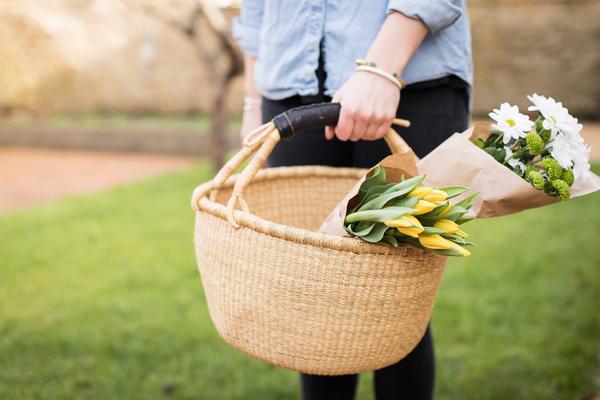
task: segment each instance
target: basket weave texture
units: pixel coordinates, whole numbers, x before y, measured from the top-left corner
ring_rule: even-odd
[[[197,260],[211,317],[220,335],[232,346],[270,364],[316,375],[336,375],[357,373],[381,368],[399,361],[414,348],[423,335],[430,317],[447,258],[412,247],[393,247],[367,243],[355,238],[337,237],[316,232],[323,220],[365,171],[360,169],[305,166],[262,169],[243,193],[253,212],[235,211],[235,217],[241,228],[235,229],[227,220],[226,204],[237,176],[228,178],[213,202],[204,196],[197,201],[195,240]]]

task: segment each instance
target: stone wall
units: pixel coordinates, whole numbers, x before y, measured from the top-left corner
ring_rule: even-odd
[[[210,91],[206,79],[206,68],[193,45],[175,29],[137,9],[134,0],[3,0],[0,4],[0,109],[6,111],[23,111],[35,113],[109,111],[132,112],[194,112],[207,110]],[[525,95],[533,92],[553,96],[561,100],[578,116],[600,118],[600,27],[596,20],[600,12],[600,0],[470,0],[475,68],[474,110],[476,114],[484,114],[504,100],[524,106]],[[241,109],[242,90],[239,78],[230,94],[229,108],[236,111]]]
[[[594,0],[469,0],[472,25],[473,47],[475,66],[474,104],[476,113],[485,113],[503,100],[524,106],[526,102],[525,95],[535,92],[560,99],[576,116],[600,118],[600,24],[598,20],[600,13],[600,1]]]
[[[196,47],[178,30],[130,0],[43,0],[4,0],[0,5],[0,99],[0,108],[6,112],[22,110],[43,115],[57,112],[78,113],[94,111],[144,112],[195,112],[207,110],[210,98],[210,86],[207,81],[206,69]],[[181,15],[160,14],[167,20],[184,20]],[[166,13],[175,7],[156,7],[159,13]],[[239,81],[233,95],[240,96]],[[178,0],[179,9],[187,3],[183,0]],[[242,108],[239,101],[231,106],[237,109]],[[142,0],[147,5],[153,2]],[[202,30],[200,35],[209,35]],[[188,12],[183,8],[181,14]]]

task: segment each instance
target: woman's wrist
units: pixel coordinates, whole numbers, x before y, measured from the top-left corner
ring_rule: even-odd
[[[244,98],[243,111],[246,112],[252,111],[257,109],[261,109],[262,105],[262,98],[258,96],[245,96]]]
[[[400,78],[398,74],[394,72],[389,72],[383,69],[378,67],[377,62],[360,59],[356,59],[356,64],[357,66],[355,70],[357,72],[365,72],[380,76],[381,77],[392,83],[400,90],[401,90],[406,86],[406,82]]]

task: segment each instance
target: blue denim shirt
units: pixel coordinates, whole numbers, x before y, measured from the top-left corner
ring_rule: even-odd
[[[320,47],[322,41],[326,74],[325,93],[332,96],[354,72],[356,58],[364,58],[389,12],[400,12],[409,17],[421,20],[429,28],[429,33],[405,68],[402,77],[408,84],[454,75],[472,84],[472,67],[470,29],[465,0],[251,0],[243,0],[240,18],[234,21],[233,32],[243,51],[257,59],[255,74],[257,88],[265,97],[276,100],[296,95],[314,95],[318,93],[318,82],[315,72],[318,66]]]

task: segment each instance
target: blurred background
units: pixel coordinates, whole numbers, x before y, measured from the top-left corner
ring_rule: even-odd
[[[298,398],[296,374],[263,365],[225,346],[210,323],[196,269],[191,241],[193,217],[187,202],[193,188],[209,178],[237,144],[243,96],[241,54],[230,34],[231,19],[239,14],[239,0],[0,0],[0,399],[43,398],[55,399],[106,398],[259,399]],[[439,372],[438,397],[453,399],[599,399],[600,265],[600,214],[597,195],[493,221],[473,222],[479,248],[468,261],[451,261],[434,316],[434,332],[438,347]],[[584,125],[584,137],[591,146],[595,171],[600,159],[600,2],[593,0],[469,0],[475,68],[473,119],[485,119],[490,110],[506,100],[525,109],[526,95],[534,92],[559,99]],[[358,398],[371,399],[370,378],[364,376]],[[539,231],[535,235],[523,227],[535,225]],[[562,233],[547,239],[544,231]]]

